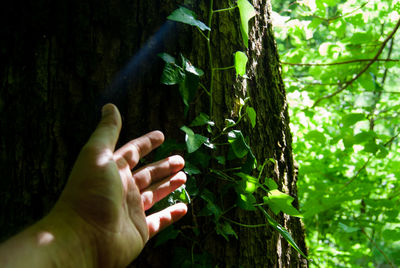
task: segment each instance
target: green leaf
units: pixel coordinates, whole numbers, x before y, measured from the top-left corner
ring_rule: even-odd
[[[250,175],[240,172],[236,173],[235,174],[235,175],[241,178],[242,178],[242,180],[239,184],[239,186],[242,188],[239,190],[243,190],[241,192],[246,194],[250,194],[256,191],[259,185],[258,180],[258,179]]]
[[[215,156],[214,158],[216,159],[219,164],[224,165],[225,165],[226,161],[226,160],[225,156]]]
[[[199,170],[195,165],[194,166],[191,162],[185,161],[185,166],[184,170],[188,175],[192,175],[201,174],[200,168]]]
[[[236,72],[236,76],[240,75],[241,76],[243,77],[246,73],[246,66],[248,59],[245,53],[241,52],[242,51],[237,51],[234,55],[234,64]]]
[[[208,125],[214,126],[215,124],[212,120],[211,122],[208,115],[204,113],[200,113],[190,124],[189,126],[193,127],[197,126]]]
[[[353,125],[357,123],[357,122],[365,119],[365,115],[361,113],[354,113],[352,114],[348,114],[344,116],[343,117],[342,119],[343,127],[348,127]]]
[[[380,148],[376,143],[374,140],[372,140],[368,142],[364,145],[364,151],[367,152],[372,153],[376,153]]]
[[[168,202],[170,205],[175,204],[178,202],[182,202],[188,204],[191,202],[190,197],[185,188],[187,187],[184,185],[183,185],[179,187],[170,194],[168,196]]]
[[[179,67],[173,64],[167,63],[164,68],[161,77],[161,83],[167,85],[173,85],[181,83],[184,80],[185,76],[185,75],[182,69]]]
[[[184,75],[182,80],[179,84],[179,90],[184,102],[185,106],[188,108],[190,103],[192,102],[195,97],[199,84],[199,77],[204,74],[202,70],[195,67],[182,55],[181,54],[182,63],[184,67]]]
[[[400,2],[398,2],[394,5],[394,9],[400,16]]]
[[[240,130],[233,130],[228,133],[228,141],[231,145],[233,151],[237,158],[242,158],[247,155],[247,154],[250,150],[250,148],[245,141],[245,140]]]
[[[270,208],[275,214],[277,214],[281,211],[289,215],[297,217],[302,217],[301,213],[295,208],[292,205],[294,198],[276,189],[275,190],[271,190],[268,194],[268,196],[264,196],[263,199],[264,201]]]
[[[237,205],[241,208],[245,210],[251,210],[249,211],[256,210],[256,209],[254,206],[255,202],[256,204],[256,200],[255,197],[251,194],[239,194],[237,202]]]
[[[197,27],[202,31],[207,30],[211,30],[207,25],[200,21],[196,19],[196,13],[182,6],[177,9],[171,13],[171,15],[166,18],[170,20],[179,22]]]
[[[223,236],[228,242],[229,240],[229,236],[231,235],[235,236],[236,239],[238,239],[238,237],[236,233],[233,229],[229,222],[225,222],[221,224],[218,224],[216,230],[217,234],[219,234]]]
[[[157,234],[156,238],[155,247],[159,246],[165,243],[169,240],[172,240],[176,238],[179,234],[179,230],[177,230],[171,225]]]
[[[258,207],[265,216],[267,219],[270,225],[278,231],[286,240],[295,250],[305,258],[307,259],[307,257],[301,250],[297,245],[292,237],[288,231],[274,220],[261,206],[258,206]]]
[[[305,136],[306,139],[309,140],[322,144],[325,144],[326,140],[325,135],[321,132],[317,130],[311,130],[313,131],[309,131]]]
[[[176,59],[174,57],[167,53],[158,53],[160,54],[156,54],[167,63],[172,64],[176,64]]]
[[[164,143],[158,148],[157,149],[154,158],[155,162],[156,161],[163,159],[169,155],[174,151],[177,151],[184,150],[185,146],[186,145],[182,143],[178,143],[174,140],[170,139],[166,139]]]
[[[256,112],[254,108],[249,106],[246,109],[247,114],[250,120],[250,122],[252,126],[252,128],[254,128],[256,124]]]
[[[186,71],[197,76],[201,76],[205,74],[204,73],[201,69],[196,67],[192,65],[190,61],[189,61],[185,58],[182,55],[182,61],[184,62],[184,66],[185,70]]]
[[[267,186],[269,190],[273,190],[278,189],[278,185],[277,184],[274,180],[270,178],[266,178],[264,185],[266,185]]]
[[[244,44],[247,49],[248,47],[248,23],[250,19],[256,15],[256,12],[253,6],[246,0],[238,0],[237,4],[239,9],[241,22],[240,26]]]
[[[230,119],[225,119],[225,127],[227,128],[233,126],[236,122],[234,120]]]
[[[340,222],[339,222],[338,226],[339,224],[339,226],[344,232],[349,233],[355,232],[360,230],[360,228],[358,227],[351,227],[344,224]]]
[[[255,157],[251,150],[250,150],[248,154],[245,162],[242,166],[241,168],[241,172],[248,174],[252,172],[252,170],[256,168],[257,166],[257,162]]]
[[[208,139],[208,138],[198,134],[196,134],[189,128],[185,126],[182,126],[181,129],[183,131],[186,133],[185,140],[187,148],[188,153],[192,153],[199,149],[203,143],[205,143]]]

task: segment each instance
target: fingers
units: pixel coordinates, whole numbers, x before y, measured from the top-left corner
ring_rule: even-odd
[[[184,160],[180,155],[176,155],[167,158],[163,160],[147,165],[135,171],[132,175],[139,189],[139,190],[143,190],[153,183],[159,180],[176,173],[184,167]]]
[[[102,110],[102,117],[96,129],[91,136],[87,144],[90,145],[94,145],[97,147],[110,149],[113,152],[115,148],[119,135],[121,127],[121,117],[119,112],[116,106],[112,104],[106,104]]]
[[[161,230],[167,227],[173,223],[177,221],[185,215],[187,211],[187,207],[186,205],[182,203],[178,203],[163,210],[159,212],[155,213],[151,215],[146,218],[150,238],[154,236],[156,234]]]
[[[126,144],[115,152],[115,156],[117,159],[123,157],[128,164],[131,170],[136,166],[140,159],[162,144],[164,140],[164,136],[162,132],[158,131],[153,131],[130,142]]]
[[[149,187],[144,191],[143,191],[141,195],[144,206],[144,210],[147,210],[153,206],[157,202],[165,197],[170,193],[175,190],[186,182],[186,174],[183,172],[179,172],[173,176],[162,181],[158,183],[154,184]]]

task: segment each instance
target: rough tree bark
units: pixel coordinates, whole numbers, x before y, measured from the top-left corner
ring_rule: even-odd
[[[62,189],[77,154],[97,123],[101,104],[112,101],[120,107],[124,122],[121,143],[152,129],[162,129],[167,137],[183,139],[179,127],[184,124],[183,107],[176,89],[162,86],[159,81],[163,64],[156,56],[157,52],[167,51],[173,54],[181,52],[197,66],[208,66],[208,58],[204,41],[198,33],[180,25],[165,25],[165,18],[181,3],[196,11],[203,20],[207,20],[208,1],[162,1],[128,0],[95,1],[87,0],[49,1],[44,0],[31,2],[13,1],[11,5],[1,9],[0,33],[3,39],[0,43],[0,176],[0,231],[3,239],[43,216],[53,205]],[[259,162],[267,158],[275,158],[276,164],[267,166],[264,176],[274,178],[282,189],[297,199],[296,176],[292,158],[291,139],[285,92],[280,73],[279,60],[271,29],[269,1],[252,0],[258,14],[252,21],[249,48],[248,79],[236,79],[233,71],[217,72],[216,77],[212,117],[219,127],[224,124],[224,118],[236,118],[238,98],[250,96],[251,105],[257,110],[257,124],[254,130],[244,122],[241,127],[250,137],[250,144]],[[273,228],[234,228],[240,239],[227,242],[221,237],[212,234],[202,241],[202,248],[209,253],[214,264],[223,267],[303,267],[308,265]],[[212,27],[214,66],[232,66],[232,52],[243,49],[238,22],[238,10],[216,14]],[[176,245],[191,247],[187,240],[179,238],[151,253],[153,242],[132,266],[141,267],[166,267]],[[281,215],[277,220],[290,231],[302,250],[306,251],[303,232],[300,221],[296,218]],[[232,215],[240,222],[251,224],[267,222],[261,214],[236,211]],[[136,57],[137,61],[115,82],[113,78],[132,56],[144,46],[148,49]],[[208,109],[207,99],[201,95],[190,112]],[[215,3],[214,9],[229,7],[232,1],[222,0]],[[190,216],[183,223],[190,224]]]

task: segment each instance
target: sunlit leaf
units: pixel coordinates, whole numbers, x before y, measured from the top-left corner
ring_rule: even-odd
[[[344,116],[343,115],[342,122],[344,127],[348,127],[353,125],[360,121],[365,119],[365,115],[361,113],[355,113],[351,114],[348,114]]]
[[[237,4],[239,9],[241,22],[240,27],[242,34],[244,44],[247,49],[248,45],[248,36],[249,28],[248,24],[250,19],[256,15],[256,12],[254,8],[248,1],[249,0],[238,0]]]
[[[275,190],[271,190],[268,194],[268,196],[263,197],[264,203],[268,205],[271,210],[276,214],[277,214],[281,211],[289,215],[298,217],[302,217],[301,213],[295,208],[293,207],[292,203],[294,199],[294,198],[276,189]]]
[[[252,126],[252,128],[254,128],[256,124],[256,112],[254,108],[249,106],[247,106],[246,111],[248,116],[250,120],[250,122]]]
[[[236,72],[236,75],[244,76],[246,73],[246,66],[248,59],[245,53],[241,52],[242,51],[237,51],[234,56],[234,64]]]
[[[199,149],[201,145],[205,143],[206,142],[208,138],[198,134],[196,134],[189,128],[185,126],[182,126],[181,129],[183,131],[186,133],[185,140],[187,148],[188,153],[192,153]]]
[[[297,245],[292,237],[288,231],[274,220],[261,206],[258,206],[258,207],[267,219],[270,225],[278,231],[293,248],[304,257],[307,258],[307,257]]]
[[[200,113],[191,123],[189,126],[193,127],[197,126],[208,125],[214,126],[215,124],[212,120],[211,122],[208,115],[204,113]]]
[[[255,197],[251,194],[239,194],[237,202],[237,205],[241,208],[245,210],[251,210],[249,211],[256,210],[256,209],[254,205],[256,202],[256,201]]]
[[[233,151],[237,158],[242,158],[247,155],[247,154],[250,150],[250,148],[247,144],[245,140],[241,131],[239,130],[233,130],[228,133],[228,141],[231,145]]]
[[[210,30],[211,29],[202,22],[196,19],[196,13],[182,6],[177,9],[171,13],[172,14],[167,17],[167,19],[198,27],[202,31],[206,30]]]

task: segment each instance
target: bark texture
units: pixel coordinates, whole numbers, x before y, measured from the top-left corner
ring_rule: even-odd
[[[109,1],[73,0],[50,1],[44,0],[27,3],[16,0],[0,10],[0,33],[4,40],[0,44],[0,201],[0,235],[3,239],[43,216],[52,207],[64,185],[76,156],[96,125],[101,105],[110,101],[117,104],[123,116],[123,129],[120,140],[121,144],[150,130],[161,129],[168,138],[184,139],[178,128],[184,123],[182,102],[176,88],[162,86],[159,82],[163,63],[155,54],[165,51],[177,55],[181,52],[196,65],[205,70],[205,78],[209,78],[209,62],[205,41],[194,29],[173,23],[165,23],[165,18],[180,4],[195,10],[201,20],[208,21],[209,1],[113,0]],[[251,138],[250,143],[258,161],[262,163],[265,158],[274,158],[277,162],[266,167],[264,175],[275,179],[282,190],[297,198],[296,177],[293,164],[286,98],[279,68],[279,60],[270,23],[269,1],[252,0],[258,15],[251,21],[249,49],[248,79],[238,79],[232,70],[215,73],[212,118],[222,127],[225,118],[237,118],[238,99],[251,96],[251,105],[257,110],[257,124],[254,130],[244,121],[241,127]],[[197,246],[182,237],[155,249],[152,241],[132,267],[172,267],[169,261],[179,248],[186,248],[210,260],[210,266],[227,267],[302,267],[308,264],[271,228],[234,228],[240,239],[230,239],[229,243],[223,238],[214,234],[209,221],[200,220],[204,237]],[[239,50],[244,51],[239,28],[239,12],[235,10],[214,15],[212,27],[213,67],[224,67],[233,65],[233,53]],[[290,231],[298,244],[305,252],[304,235],[300,221],[296,218],[280,216],[276,219]],[[234,210],[231,215],[238,221],[249,224],[266,223],[263,215]],[[208,111],[209,104],[206,94],[199,95],[189,113],[189,118],[200,111]],[[232,1],[222,0],[215,3],[214,10],[234,5]],[[195,217],[187,216],[180,225],[192,225]],[[199,213],[195,204],[189,213]],[[215,188],[224,187],[216,183]]]

